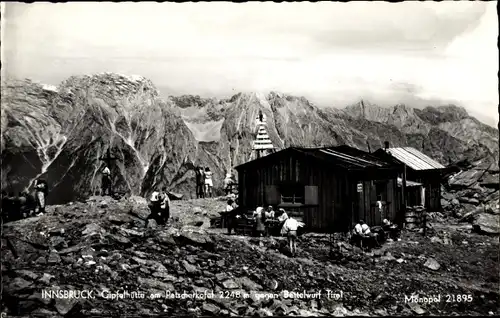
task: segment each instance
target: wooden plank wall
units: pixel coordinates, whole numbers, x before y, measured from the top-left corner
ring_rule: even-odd
[[[240,190],[244,195],[242,200],[244,207],[250,210],[267,204],[265,193],[266,185],[278,185],[283,182],[295,181],[301,183],[305,186],[318,186],[318,206],[314,207],[285,208],[288,214],[304,222],[309,229],[317,231],[347,230],[351,219],[353,208],[350,196],[354,197],[352,191],[352,184],[344,173],[340,173],[330,166],[323,165],[304,159],[290,156],[276,159],[264,165],[241,169],[242,178],[240,178],[240,184],[245,188]]]
[[[358,181],[363,184],[363,193],[357,193],[357,182],[353,182],[355,194],[357,202],[355,205],[355,214],[356,216],[353,221],[363,220],[370,225],[380,225],[383,219],[372,205],[377,200],[376,193],[376,188],[371,180]],[[391,202],[387,207],[385,211],[385,217],[394,220],[399,210],[399,202],[397,190],[397,184],[395,179],[389,179],[387,183],[387,202]]]

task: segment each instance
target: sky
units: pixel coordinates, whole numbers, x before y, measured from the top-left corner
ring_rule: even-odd
[[[498,18],[496,12],[496,2],[420,2],[412,1],[397,3],[359,1],[344,3],[329,2],[305,3],[236,3],[226,2],[204,3],[33,3],[6,3],[2,15],[2,78],[29,78],[43,83],[56,85],[71,75],[113,72],[129,75],[141,75],[152,80],[164,96],[190,94],[211,97],[228,97],[238,92],[263,92],[276,91],[306,97],[319,106],[343,107],[362,99],[385,106],[401,103],[416,107],[453,103],[466,108],[470,114],[491,125],[496,125],[498,118]]]

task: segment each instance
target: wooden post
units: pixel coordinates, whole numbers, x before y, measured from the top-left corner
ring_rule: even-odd
[[[407,200],[406,197],[406,165],[405,163],[403,168],[402,187],[402,195],[403,211],[403,215],[401,219],[400,225],[402,226],[402,222],[404,219],[406,215]]]

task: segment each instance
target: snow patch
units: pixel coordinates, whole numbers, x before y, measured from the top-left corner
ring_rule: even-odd
[[[56,86],[48,84],[42,84],[42,89],[49,91],[58,92],[58,90]]]

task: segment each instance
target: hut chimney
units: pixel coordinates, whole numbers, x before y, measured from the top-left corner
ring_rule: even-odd
[[[387,151],[388,150],[390,145],[389,142],[390,141],[385,141],[384,144],[384,149]]]

